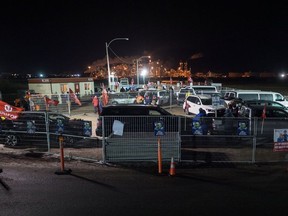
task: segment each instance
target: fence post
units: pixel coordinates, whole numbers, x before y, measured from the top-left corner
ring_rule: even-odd
[[[71,172],[71,170],[70,169],[66,170],[64,168],[64,150],[63,143],[64,139],[61,133],[59,136],[60,155],[60,171],[57,171],[54,173],[59,175],[62,174],[70,174]]]
[[[161,144],[161,140],[159,136],[158,138],[158,173],[161,174],[162,172],[162,159]]]

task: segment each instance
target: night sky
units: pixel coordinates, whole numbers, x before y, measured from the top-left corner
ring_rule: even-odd
[[[237,72],[249,71],[256,72],[277,72],[288,71],[288,6],[273,1],[266,3],[262,1],[250,3],[243,3],[243,1],[180,1],[137,1],[133,0],[111,1],[72,1],[44,1],[22,0],[16,1],[10,0],[1,4],[0,11],[1,32],[0,37],[0,72],[31,73],[41,72],[46,73],[83,72],[93,61],[104,59],[106,54],[105,43],[115,38],[129,38],[129,41],[115,41],[109,46],[120,57],[151,55],[153,60],[161,59],[167,67],[176,68],[180,60],[187,61],[192,71]],[[112,53],[108,54],[113,57]]]

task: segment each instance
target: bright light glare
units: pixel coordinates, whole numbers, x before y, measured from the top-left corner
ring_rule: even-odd
[[[143,69],[141,73],[142,76],[146,76],[147,74],[147,69]]]

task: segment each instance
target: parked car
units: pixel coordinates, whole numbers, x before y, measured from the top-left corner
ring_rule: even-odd
[[[213,106],[212,96],[210,95],[206,95],[202,94],[204,95],[191,95],[186,98],[183,104],[183,109],[184,111],[187,115],[194,114],[194,115],[199,113],[199,109],[201,108],[204,109],[208,117],[209,116],[223,116],[225,111],[225,105]]]
[[[149,100],[144,100],[144,105],[145,104],[160,105],[164,105],[169,103],[170,99],[170,92],[166,90],[147,90],[143,92],[144,94],[144,99],[148,96],[149,98]]]
[[[195,89],[189,88],[181,88],[178,93],[177,96],[177,104],[179,105],[183,105],[183,104],[185,100],[187,95],[194,95],[196,94],[194,90]]]
[[[283,95],[277,92],[268,91],[254,90],[232,90],[234,91],[229,91],[225,93],[224,98],[226,103],[228,104],[231,99],[238,98],[244,100],[242,101],[253,100],[267,100],[276,101],[282,104],[287,107],[288,107],[288,102],[284,97]]]
[[[58,142],[57,138],[60,134],[64,135],[64,141],[67,145],[72,144],[78,139],[80,139],[75,136],[80,136],[91,137],[92,128],[92,122],[79,119],[72,119],[62,114],[57,113],[31,112],[21,112],[16,120],[10,120],[6,119],[0,121],[0,134],[6,145],[11,146],[17,146],[24,143],[31,144],[33,143],[39,145],[43,144],[47,145],[47,133],[49,130],[50,138],[50,142]],[[47,118],[45,117],[47,113]]]
[[[288,110],[288,107],[287,107],[281,103],[276,101],[266,100],[247,100],[243,102],[242,101],[242,105],[249,107],[253,106],[258,105],[264,106],[266,103],[266,106],[279,107],[285,110]]]
[[[254,105],[249,107],[242,106],[239,113],[239,117],[221,117],[213,118],[213,129],[212,134],[227,134],[227,131],[225,129],[225,124],[230,124],[231,134],[229,135],[241,135],[239,129],[246,127],[247,131],[247,135],[252,135],[256,133],[267,137],[273,138],[274,129],[286,129],[288,124],[288,111],[280,107],[269,106],[259,105]],[[263,116],[263,109],[265,113],[265,116]]]
[[[109,93],[109,99],[108,103],[111,104],[131,104],[135,103],[137,94],[137,92],[122,92],[118,93],[112,92],[113,93]]]
[[[177,126],[178,128],[178,117],[173,115],[164,109],[159,106],[138,104],[127,104],[125,105],[110,105],[103,107],[102,113],[99,115],[97,126],[95,131],[97,136],[102,136],[103,130],[102,125],[104,120],[104,128],[105,133],[104,136],[107,137],[113,133],[112,129],[113,123],[116,119],[117,120],[124,123],[124,131],[131,132],[153,132],[153,122],[160,121],[164,121],[165,125],[165,131],[178,131]]]
[[[177,96],[177,104],[180,105],[184,103],[185,99],[188,95],[203,94],[207,94],[211,95],[213,94],[217,94],[219,93],[216,87],[211,85],[194,85],[190,86],[186,86],[185,88],[181,88]]]

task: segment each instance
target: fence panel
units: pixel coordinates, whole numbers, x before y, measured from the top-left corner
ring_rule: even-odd
[[[131,161],[158,161],[158,146],[160,145],[162,157],[162,161],[170,161],[172,156],[176,161],[180,161],[180,146],[179,123],[179,117],[169,117],[135,116],[122,116],[112,117],[106,116],[108,117],[102,117],[102,123],[105,129],[102,134],[111,135],[102,140],[105,146],[105,161],[108,162]],[[120,121],[124,125],[123,134],[113,134],[113,128],[114,120]],[[163,124],[163,128],[159,130],[156,125],[159,121]],[[163,132],[159,137],[157,131]],[[109,133],[106,133],[108,129]]]
[[[170,161],[172,155],[176,161],[191,162],[237,162],[246,163],[269,162],[280,162],[287,161],[288,156],[286,151],[274,151],[275,140],[274,133],[274,128],[286,130],[287,119],[268,118],[262,119],[253,118],[249,119],[242,118],[218,119],[211,118],[206,121],[211,123],[209,134],[205,135],[197,135],[193,134],[193,118],[189,116],[168,116],[164,118],[160,117],[134,116],[117,117],[119,121],[124,123],[124,132],[122,136],[118,135],[114,135],[107,138],[98,139],[93,132],[91,126],[92,122],[86,121],[66,121],[67,114],[63,117],[60,113],[35,111],[36,112],[22,112],[27,114],[26,118],[20,118],[16,121],[0,120],[0,143],[4,144],[8,147],[22,149],[25,151],[32,148],[36,151],[59,153],[59,134],[64,135],[64,152],[66,157],[82,158],[87,160],[111,162],[128,161],[157,161],[158,153],[158,140],[160,140],[163,161]],[[102,122],[104,130],[103,134],[111,134],[115,117],[105,117]],[[161,136],[155,136],[155,122],[163,120],[165,135]],[[228,122],[232,120],[233,127],[228,133],[223,124]],[[56,124],[60,118],[65,125],[61,130],[61,125]],[[241,126],[241,130],[237,129]],[[219,131],[215,131],[218,127]]]

